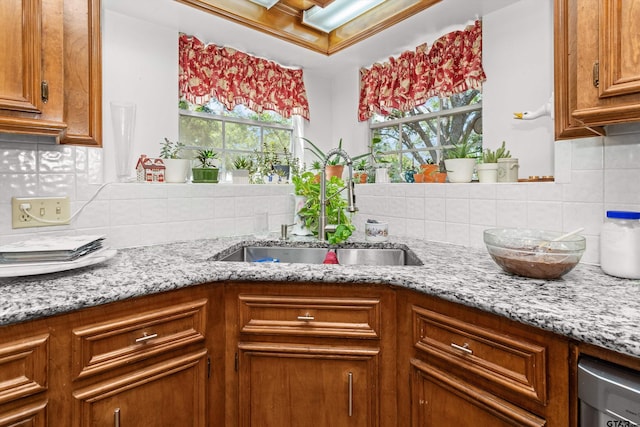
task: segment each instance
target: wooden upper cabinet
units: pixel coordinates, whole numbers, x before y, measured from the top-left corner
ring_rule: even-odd
[[[101,73],[100,34],[100,0],[1,0],[0,5],[0,132],[37,135],[53,137],[59,142],[88,145],[101,145]]]
[[[63,3],[55,0],[3,0],[0,4],[0,132],[34,134],[58,137],[66,128],[62,120],[63,64],[61,55],[63,39],[62,21],[63,17]]]
[[[556,0],[555,11],[555,72],[556,108],[556,139],[605,134],[600,126],[640,121],[640,0]]]
[[[100,146],[102,137],[101,39],[100,22],[100,0],[64,0],[64,121],[68,127],[61,142],[71,144]]]

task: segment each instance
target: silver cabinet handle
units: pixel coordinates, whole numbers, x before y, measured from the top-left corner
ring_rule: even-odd
[[[451,343],[451,347],[453,347],[453,348],[464,352],[471,355],[474,352],[469,348],[469,344],[465,342],[463,346],[458,345],[454,343]]]
[[[149,340],[156,338],[158,335],[157,333],[149,334],[148,334],[145,332],[142,337],[137,338],[135,341],[137,343],[143,343]]]
[[[297,316],[297,319],[300,321],[311,321],[315,320],[315,317],[307,313],[303,316]]]
[[[120,408],[116,408],[114,412],[114,427],[120,427]]]
[[[353,414],[353,373],[349,371],[348,376],[348,415],[350,418]]]

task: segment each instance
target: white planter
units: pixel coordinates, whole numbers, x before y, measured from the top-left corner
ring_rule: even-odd
[[[243,169],[237,169],[232,171],[232,180],[233,184],[248,184],[250,183],[249,176],[249,170]]]
[[[314,234],[304,225],[304,219],[299,215],[299,211],[303,208],[307,200],[306,196],[294,195],[294,209],[293,226],[291,234],[301,236],[306,236]]]
[[[481,163],[476,166],[478,177],[480,183],[496,183],[498,176],[498,163]]]
[[[170,183],[183,183],[187,181],[189,177],[190,165],[190,160],[186,159],[162,159],[165,166],[165,182]]]
[[[457,159],[447,159],[444,161],[448,179],[452,183],[466,183],[471,182],[473,176],[474,168],[476,165],[476,159],[468,158],[461,158]]]

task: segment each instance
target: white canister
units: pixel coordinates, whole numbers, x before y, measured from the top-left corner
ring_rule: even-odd
[[[498,166],[498,173],[497,182],[518,182],[518,172],[519,168],[518,159],[514,158],[501,158],[497,160]]]
[[[605,223],[603,225],[600,238],[600,254],[601,268],[606,274],[623,278],[636,279],[640,279],[640,212],[620,211],[607,211]]]

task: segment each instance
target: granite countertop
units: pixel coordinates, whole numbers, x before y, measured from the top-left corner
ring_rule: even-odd
[[[257,241],[244,237],[235,237],[175,243],[119,250],[115,257],[101,264],[69,271],[42,275],[0,279],[0,325],[6,325],[134,297],[210,282],[234,280],[245,281],[286,281],[382,284],[407,288],[496,314],[571,338],[640,358],[640,280],[619,279],[605,275],[598,266],[580,264],[561,279],[550,281],[522,278],[504,273],[492,260],[484,248],[473,248],[406,238],[391,239],[388,243],[373,245],[388,247],[409,247],[425,265],[419,266],[364,266],[223,262],[210,260],[220,254],[230,253],[244,243],[319,246],[317,241],[297,242]],[[348,245],[359,246],[372,244],[353,238]]]

